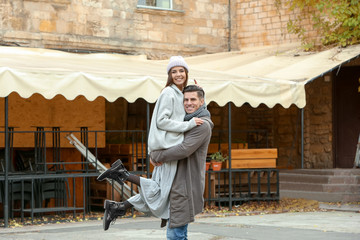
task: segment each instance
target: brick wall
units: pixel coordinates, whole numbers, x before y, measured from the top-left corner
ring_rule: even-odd
[[[290,19],[294,19],[295,15],[289,11],[288,7],[287,7],[275,0],[239,0],[236,4],[236,37],[238,46],[243,47],[249,47],[271,45],[293,42],[298,42],[299,40],[296,35],[287,33],[287,23]],[[304,24],[308,24],[305,21]]]

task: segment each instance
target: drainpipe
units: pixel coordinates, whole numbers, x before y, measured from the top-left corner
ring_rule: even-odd
[[[229,31],[228,40],[228,50],[230,53],[231,49],[231,23],[232,23],[231,20],[231,0],[228,0],[228,33]]]

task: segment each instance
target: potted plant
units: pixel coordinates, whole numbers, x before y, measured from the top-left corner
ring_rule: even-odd
[[[219,151],[217,152],[216,152],[210,155],[210,157],[212,162],[211,166],[212,164],[212,169],[215,171],[220,171],[221,169],[222,163],[228,159],[228,156],[223,156],[221,152]]]
[[[211,163],[211,159],[212,158],[208,157],[206,159],[206,171],[208,171],[210,167]]]

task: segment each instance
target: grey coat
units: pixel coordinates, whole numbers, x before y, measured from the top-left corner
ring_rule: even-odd
[[[165,150],[155,151],[150,154],[152,160],[156,162],[166,162],[175,160],[179,160],[176,174],[170,192],[170,210],[169,227],[173,228],[183,226],[194,221],[195,215],[202,212],[204,204],[204,199],[203,197],[205,185],[205,165],[208,147],[210,141],[213,125],[211,119],[207,117],[201,118],[205,120],[203,124],[192,129],[185,133],[184,141],[180,144]]]

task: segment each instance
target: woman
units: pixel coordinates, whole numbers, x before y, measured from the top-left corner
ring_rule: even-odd
[[[165,87],[162,91],[158,99],[153,112],[150,128],[148,142],[149,152],[156,150],[166,149],[181,143],[183,140],[183,133],[198,125],[202,124],[203,120],[199,118],[193,118],[189,121],[184,121],[185,113],[183,105],[183,97],[182,90],[187,85],[188,79],[188,66],[185,61],[180,55],[171,57],[167,67],[168,79]],[[129,181],[140,186],[139,193],[122,203],[106,200],[104,204],[105,211],[103,220],[104,230],[107,230],[110,224],[116,217],[125,215],[127,209],[133,207],[142,212],[150,212],[155,216],[164,219],[169,219],[169,198],[168,198],[177,167],[177,161],[170,161],[160,166],[155,167],[152,174],[152,179],[143,178],[129,173],[122,164],[121,160],[117,160],[110,169],[99,175],[98,180],[102,180],[108,178],[116,180],[121,184],[125,181]]]

